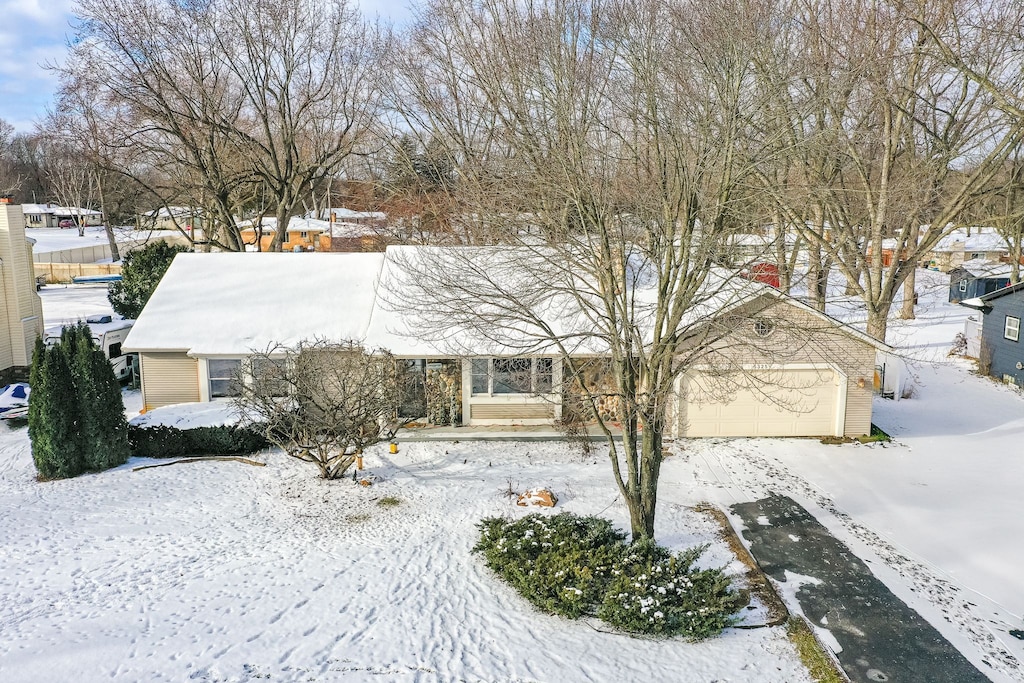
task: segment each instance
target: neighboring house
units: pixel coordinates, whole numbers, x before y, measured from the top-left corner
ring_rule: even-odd
[[[950,280],[948,301],[955,303],[967,299],[979,297],[1005,287],[1010,284],[1010,266],[1007,264],[990,262],[982,259],[975,259],[964,262],[962,266],[955,267],[949,271]]]
[[[398,239],[379,226],[365,223],[341,222],[331,224],[328,230],[320,234],[318,250],[334,252],[384,252],[387,246],[397,243]]]
[[[995,290],[983,296],[962,301],[961,305],[982,311],[982,322],[981,348],[978,354],[979,364],[982,370],[1008,384],[1024,388],[1024,338],[1021,334],[1021,322],[1024,318],[1024,282]]]
[[[125,351],[140,353],[144,407],[148,409],[175,403],[230,399],[233,379],[240,370],[252,381],[249,355],[277,343],[292,345],[304,339],[358,340],[371,349],[386,349],[405,361],[408,370],[426,390],[419,406],[406,406],[412,417],[443,415],[443,422],[457,421],[469,425],[508,424],[549,424],[562,418],[561,362],[556,354],[542,350],[526,355],[498,342],[454,334],[443,343],[431,343],[411,333],[420,327],[414,316],[397,312],[388,301],[402,300],[401,266],[431,247],[389,247],[386,253],[323,254],[178,254],[123,345]],[[729,305],[709,304],[693,313],[695,322],[719,318],[745,321],[709,342],[702,341],[715,363],[695,368],[677,381],[669,433],[680,436],[783,436],[860,435],[869,432],[876,349],[882,345],[768,286],[739,279]],[[579,351],[596,368],[592,382],[601,385],[601,350]],[[196,291],[196,284],[215,280],[219,286]],[[562,310],[556,326],[568,319]],[[501,256],[507,249],[490,251]]]
[[[286,237],[282,243],[281,251],[296,252],[321,250],[321,234],[330,231],[330,222],[315,219],[292,217],[287,228]],[[246,246],[246,251],[269,251],[276,232],[277,218],[265,218],[257,225],[257,221],[251,220],[243,221],[238,224],[243,242]]]
[[[973,227],[971,228],[959,228],[940,240],[926,257],[926,263],[920,264],[930,269],[947,272],[954,268],[963,266],[964,262],[977,260],[986,261],[1001,261],[1009,258],[1009,248],[1005,240],[993,227]]]
[[[160,208],[138,215],[137,226],[139,230],[183,230],[190,233],[194,227],[199,228],[201,224],[203,213],[202,209],[194,207],[170,206]]]
[[[78,207],[65,207],[48,204],[24,204],[20,206],[24,216],[25,228],[72,228],[80,225],[89,226],[98,226],[103,224],[103,214],[99,211]]]
[[[25,236],[24,214],[20,206],[11,204],[5,198],[0,198],[0,283],[5,303],[0,309],[0,381],[7,383],[15,379],[27,380],[35,339],[43,333],[42,305],[37,291],[31,250],[33,241]]]
[[[335,223],[346,223],[379,227],[384,227],[387,223],[387,214],[383,212],[367,211],[357,211],[341,207],[325,209],[318,212],[310,212],[306,214],[305,218],[312,218]]]

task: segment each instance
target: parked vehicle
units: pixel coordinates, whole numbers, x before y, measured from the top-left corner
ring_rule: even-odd
[[[135,354],[124,354],[121,350],[122,345],[134,323],[134,320],[116,319],[110,315],[88,317],[85,322],[89,328],[93,339],[110,361],[118,381],[127,380],[131,375],[133,365],[131,356]],[[52,346],[60,342],[62,326],[47,329],[44,340],[48,346]]]
[[[3,387],[0,391],[0,419],[10,419],[26,417],[28,412],[28,400],[30,392],[29,384],[24,383],[13,383]]]
[[[68,219],[64,219],[59,221],[58,226],[60,228],[71,228],[76,227],[75,221]]]

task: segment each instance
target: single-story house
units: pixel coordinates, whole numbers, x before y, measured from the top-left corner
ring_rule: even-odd
[[[138,215],[137,226],[139,230],[175,230],[180,229],[190,233],[194,228],[200,229],[205,211],[197,207],[175,206],[164,206]]]
[[[1010,264],[993,262],[980,259],[974,259],[965,262],[960,266],[954,268],[949,271],[950,280],[948,301],[955,303],[967,299],[979,297],[1005,287],[1010,284]]]
[[[78,207],[66,207],[49,204],[22,204],[21,208],[26,228],[66,228],[83,226],[97,226],[103,224],[103,214],[99,211]]]
[[[291,252],[320,251],[322,246],[321,235],[330,229],[329,222],[310,218],[291,217],[280,250]],[[238,224],[243,242],[247,251],[268,251],[276,233],[277,219],[273,217],[264,217],[262,221],[252,220],[243,221]]]
[[[1009,247],[1004,238],[993,227],[973,227],[969,228],[959,228],[942,238],[928,254],[925,263],[920,264],[930,269],[947,272],[956,267],[962,266],[965,262],[974,260],[991,261],[1006,260],[1009,256]]]
[[[1021,322],[1024,317],[1024,282],[1002,288],[979,297],[961,301],[961,305],[983,312],[982,323],[981,346],[978,355],[980,369],[1008,384],[1024,388],[1024,338],[1021,334]]]
[[[359,340],[367,349],[388,349],[425,388],[420,406],[409,406],[410,416],[425,416],[434,423],[476,425],[549,424],[563,418],[562,360],[550,345],[523,351],[513,340],[467,334],[456,325],[441,338],[424,336],[418,313],[398,310],[392,303],[405,297],[400,275],[408,262],[427,253],[487,254],[487,248],[389,246],[386,253],[308,254],[178,254],[130,333],[123,349],[140,354],[144,409],[168,404],[230,399],[233,377],[253,372],[247,360],[253,351],[312,339]],[[702,350],[701,360],[676,380],[669,433],[675,436],[856,436],[870,432],[875,351],[885,346],[767,285],[735,277],[728,301],[710,299],[692,311],[687,334],[680,337],[680,355]],[[600,389],[604,351],[581,345],[569,356],[589,368],[584,381]],[[553,328],[564,329],[585,319],[560,306],[543,306]],[[489,250],[498,259],[509,247]],[[196,282],[216,283],[197,292]],[[728,332],[709,333],[712,324]]]

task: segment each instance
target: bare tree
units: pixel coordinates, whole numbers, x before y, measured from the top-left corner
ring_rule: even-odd
[[[979,3],[957,0],[880,4],[868,0],[840,3],[792,3],[787,11],[801,18],[789,43],[792,54],[810,56],[796,61],[799,78],[780,87],[776,82],[766,91],[777,99],[776,110],[787,112],[794,146],[805,151],[802,173],[815,220],[807,221],[807,202],[796,200],[768,176],[761,178],[793,226],[844,275],[849,291],[858,295],[866,307],[868,332],[884,340],[891,308],[901,286],[911,280],[903,317],[913,316],[912,279],[917,263],[959,222],[1023,136],[1021,118],[1001,92],[1020,92],[1021,68],[1009,55],[1017,53],[1018,33],[1008,27],[1021,25],[1020,3]]]
[[[628,507],[634,539],[653,536],[663,440],[676,378],[710,354],[714,341],[747,319],[739,310],[726,322],[712,323],[715,312],[737,306],[749,290],[715,265],[736,226],[737,191],[753,174],[753,160],[764,145],[747,123],[761,103],[747,89],[756,23],[742,9],[655,0],[635,2],[588,2],[565,0],[525,4],[510,0],[439,0],[430,4],[411,31],[399,68],[402,77],[392,98],[412,130],[444,143],[456,169],[456,218],[476,243],[497,243],[496,247],[423,249],[401,263],[394,305],[415,316],[415,332],[457,351],[467,334],[466,350],[488,346],[508,353],[559,355],[568,378],[584,377],[578,358],[596,353],[609,356],[600,387],[575,384],[607,439],[613,474]],[[614,402],[611,420],[597,404]]]
[[[279,219],[272,248],[279,249],[292,213],[316,183],[334,173],[348,156],[356,152],[376,118],[378,100],[374,80],[380,73],[374,66],[381,34],[361,20],[353,6],[344,0],[290,2],[222,0],[184,5],[166,0],[80,0],[75,10],[82,23],[83,34],[60,71],[64,82],[87,82],[120,136],[110,144],[132,150],[137,159],[128,172],[156,169],[164,187],[152,188],[165,202],[203,207],[208,218],[208,238],[221,249],[242,250],[237,218],[245,207],[262,206]]]
[[[1024,160],[1021,149],[1017,148],[998,175],[993,179],[983,200],[974,213],[976,219],[983,222],[990,222],[1004,239],[1009,249],[1011,282],[1016,283],[1021,281],[1021,261],[1024,256]]]
[[[22,183],[21,179],[16,170],[11,147],[14,136],[14,126],[0,118],[0,196],[6,196],[11,195],[19,189]]]
[[[398,367],[394,358],[385,351],[367,352],[355,343],[317,340],[299,343],[296,347],[275,346],[251,355],[245,376],[238,378],[239,395],[236,404],[247,423],[292,457],[316,464],[323,479],[341,478],[366,447],[392,435],[399,424],[397,414],[401,399]]]

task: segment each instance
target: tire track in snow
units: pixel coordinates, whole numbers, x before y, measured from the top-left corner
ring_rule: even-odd
[[[1003,645],[992,629],[993,621],[977,613],[977,607],[964,598],[962,588],[926,564],[909,556],[869,527],[855,520],[837,505],[831,497],[777,461],[770,460],[752,448],[728,442],[703,444],[710,448],[701,448],[695,444],[688,446],[698,451],[710,470],[720,481],[723,474],[734,486],[758,498],[765,493],[778,493],[804,499],[832,515],[847,531],[875,553],[878,558],[907,581],[910,590],[928,600],[963,636],[977,647],[985,664],[1015,681],[1024,682],[1024,672],[1021,661]],[[1000,627],[1008,630],[1013,627],[1005,623],[996,623]],[[711,464],[708,458],[714,458],[718,467]]]

